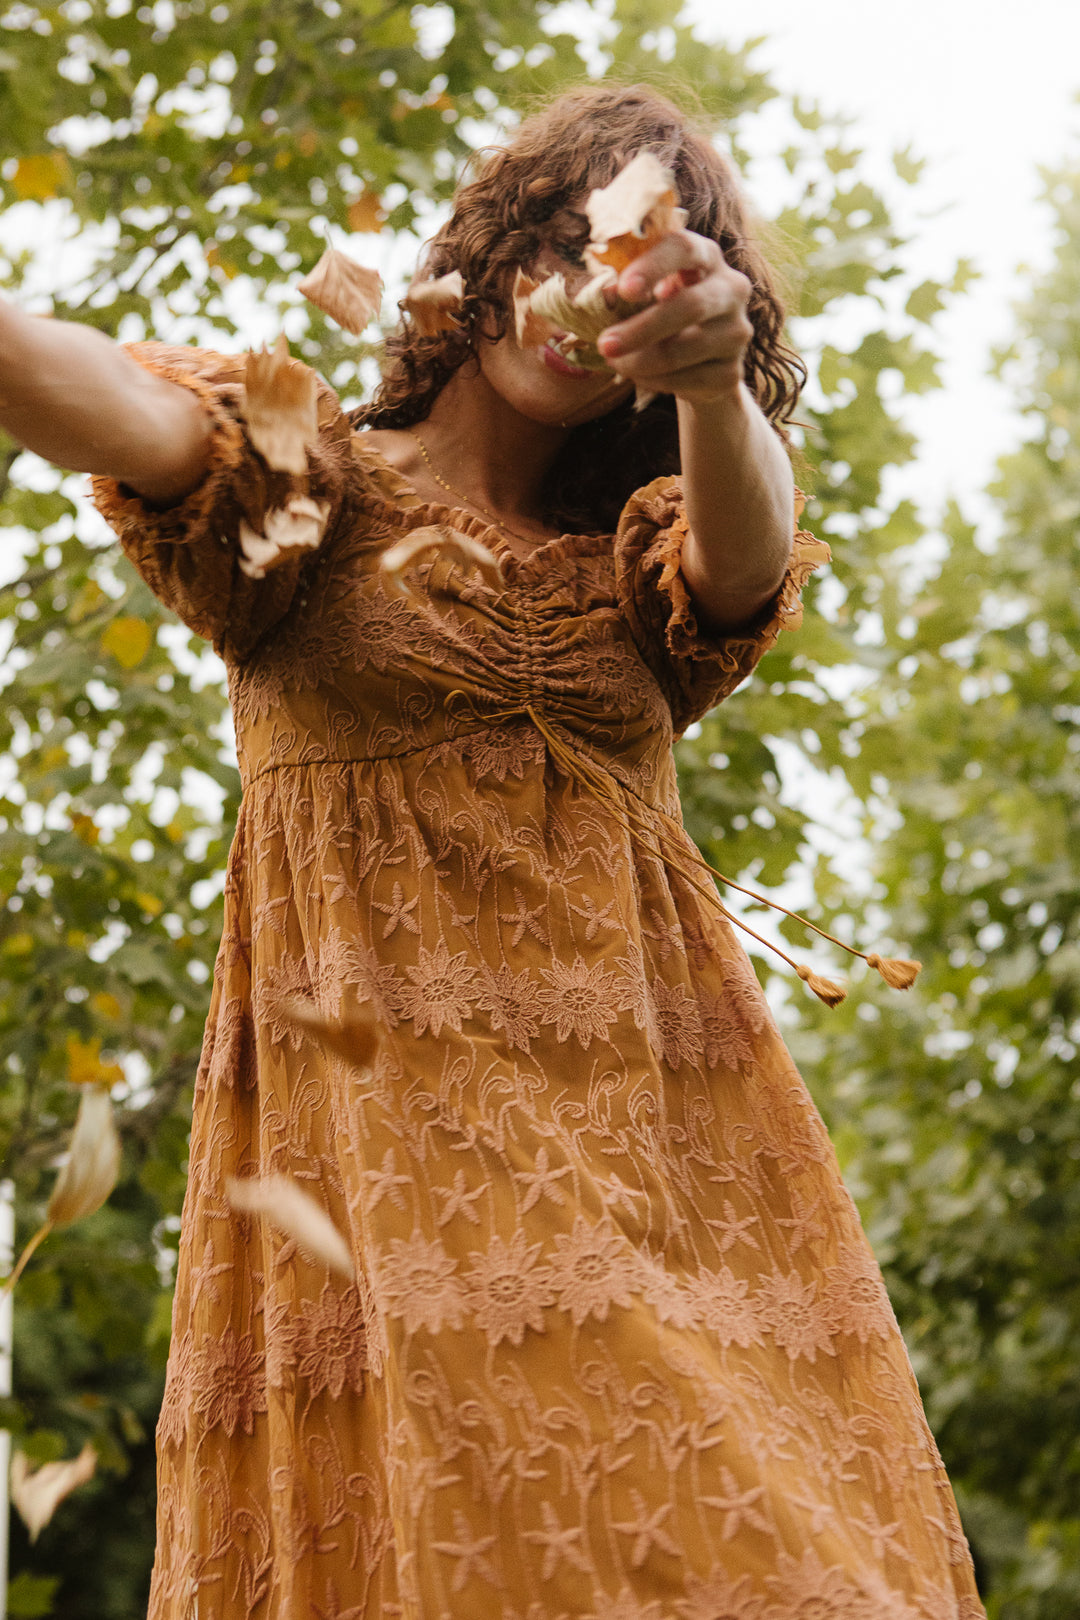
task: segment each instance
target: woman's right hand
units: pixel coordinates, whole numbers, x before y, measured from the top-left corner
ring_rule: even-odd
[[[209,464],[210,419],[190,390],[154,376],[94,327],[27,314],[0,298],[0,427],[23,446],[66,470],[92,472],[118,479],[152,502],[163,505],[179,499],[199,483]]]

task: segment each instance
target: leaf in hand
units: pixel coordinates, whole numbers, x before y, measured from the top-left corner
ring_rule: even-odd
[[[678,207],[673,176],[652,152],[642,151],[624,168],[609,185],[591,192],[585,203],[585,211],[590,223],[591,235],[585,256],[589,267],[597,271],[603,266],[609,266],[619,272],[662,236],[686,225],[686,211]]]
[[[30,1541],[34,1542],[42,1529],[48,1524],[61,1501],[92,1477],[96,1469],[97,1453],[89,1442],[76,1458],[47,1463],[33,1471],[24,1452],[17,1450],[12,1458],[10,1476],[11,1500],[27,1527]]]
[[[464,296],[464,283],[460,271],[454,271],[434,280],[413,281],[407,290],[401,306],[410,317],[418,332],[425,337],[437,336],[440,332],[460,330],[460,323],[455,317],[460,311]]]
[[[356,335],[361,335],[379,310],[383,283],[379,273],[359,264],[337,249],[328,248],[310,273],[296,284],[302,294],[345,330]]]
[[[227,1196],[234,1209],[243,1213],[265,1217],[270,1225],[291,1240],[313,1261],[321,1263],[355,1281],[355,1267],[345,1239],[324,1210],[291,1178],[277,1173],[258,1178],[229,1178],[226,1184]]]
[[[317,442],[317,380],[314,372],[301,362],[291,358],[285,336],[281,333],[273,351],[250,352],[246,358],[244,411],[250,442],[271,468],[300,476],[307,473],[307,449]]]

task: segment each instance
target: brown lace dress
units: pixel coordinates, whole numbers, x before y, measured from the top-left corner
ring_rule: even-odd
[[[244,439],[238,359],[143,344],[139,360],[197,391],[216,418],[214,463],[204,483],[178,506],[154,512],[113,482],[96,480],[96,499],[141,575],[186,624],[211,639],[227,663],[244,792],[225,888],[223,929],[196,1095],[167,1388],[159,1428],[159,1537],[152,1620],[572,1620],[971,1620],[982,1614],[958,1517],[886,1294],[825,1133],[730,927],[684,873],[692,846],[680,830],[671,738],[735,688],[798,612],[798,588],[825,549],[801,534],[787,583],[751,637],[714,642],[697,631],[678,565],[684,522],[677,480],[658,480],[629,502],[615,535],[555,539],[521,562],[503,554],[503,590],[445,553],[413,570],[408,598],[385,591],[378,562],[391,542],[420,527],[499,541],[476,517],[418,502],[323,390],[308,491],[330,507],[323,542],[258,580],[238,567],[240,522],[259,531],[297,482],[268,470]],[[298,1179],[347,1236],[358,1271],[353,1287],[226,1200],[226,1178],[276,1172]],[[373,1072],[353,1067],[281,1015],[282,994],[310,998],[329,1019],[374,1001],[385,1034]],[[608,784],[599,794],[567,767],[567,749]]]

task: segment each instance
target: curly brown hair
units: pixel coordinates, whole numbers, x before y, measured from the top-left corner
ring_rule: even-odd
[[[356,426],[402,429],[424,421],[444,384],[475,351],[476,340],[501,338],[510,323],[508,290],[517,266],[529,267],[543,248],[550,221],[595,188],[608,184],[637,151],[653,151],[672,173],[689,229],[718,243],[727,261],[752,283],[748,313],[754,332],[745,361],[747,386],[782,438],[807,372],[783,337],[784,310],[732,167],[682,111],[650,87],[600,84],[570,89],[522,123],[507,146],[483,150],[476,155],[477,176],[457,190],[453,213],[424,250],[421,273],[433,278],[458,269],[466,282],[461,329],[424,338],[407,319],[387,339],[384,378],[371,403],[351,413]],[[566,532],[611,532],[628,497],[645,482],[680,469],[676,406],[672,396],[660,395],[640,413],[628,401],[573,430],[549,473],[545,519]]]

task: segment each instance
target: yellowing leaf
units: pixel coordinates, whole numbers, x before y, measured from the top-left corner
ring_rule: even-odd
[[[34,936],[28,932],[18,932],[9,936],[4,943],[3,950],[5,955],[12,956],[20,956],[29,954],[33,951],[35,944]]]
[[[413,281],[408,288],[401,306],[422,336],[433,336],[444,331],[461,330],[455,315],[460,312],[465,290],[461,271],[453,271],[434,280]]]
[[[178,822],[172,820],[165,828],[166,834],[173,843],[178,843],[182,841],[185,836],[185,828]]]
[[[88,1442],[76,1458],[48,1463],[32,1471],[28,1458],[20,1449],[12,1456],[10,1476],[11,1500],[27,1527],[30,1541],[35,1542],[41,1530],[48,1524],[61,1501],[92,1477],[96,1469],[97,1453]]]
[[[361,265],[336,249],[329,248],[323,254],[311,272],[296,284],[304,296],[346,330],[360,335],[378,312],[382,288],[382,280],[378,273]]]
[[[163,909],[163,902],[155,895],[146,891],[135,891],[134,898],[142,910],[153,917],[157,917]]]
[[[313,130],[309,130],[300,135],[297,144],[302,155],[306,157],[313,157],[318,149],[319,142],[317,134]]]
[[[119,1020],[122,1015],[122,1007],[117,997],[111,993],[105,992],[96,992],[90,999],[90,1004],[93,1010],[103,1017],[113,1021]]]
[[[45,153],[22,158],[17,161],[11,183],[16,195],[23,200],[45,200],[56,196],[62,184],[68,176],[69,166],[63,153]]]
[[[82,930],[72,929],[67,932],[65,936],[65,941],[68,946],[73,949],[85,949],[90,942],[90,936]]]
[[[53,1228],[65,1227],[93,1213],[103,1205],[116,1184],[121,1160],[121,1144],[115,1125],[109,1091],[94,1083],[83,1088],[68,1159],[60,1172],[47,1208],[47,1224]]]
[[[313,1260],[321,1262],[350,1279],[356,1278],[354,1264],[346,1241],[325,1211],[292,1179],[278,1173],[261,1178],[241,1179],[229,1178],[226,1185],[227,1197],[234,1208],[244,1213],[262,1216],[279,1231],[292,1240]]]
[[[41,757],[42,768],[47,771],[55,770],[67,764],[69,759],[67,751],[62,745],[54,745],[45,750]]]
[[[287,167],[292,161],[292,154],[287,150],[281,149],[275,154],[273,162],[275,169],[281,170]]]
[[[131,615],[123,615],[111,621],[101,637],[102,650],[112,655],[125,669],[134,668],[143,660],[150,648],[153,637],[151,628],[145,620]]]
[[[95,1037],[85,1044],[72,1034],[66,1040],[68,1080],[75,1085],[96,1085],[108,1088],[124,1079],[122,1067],[114,1063],[106,1064],[100,1058],[101,1038]],[[119,1005],[112,996],[107,999],[117,1006],[116,1016],[119,1016]]]
[[[83,812],[74,812],[71,816],[71,828],[79,839],[90,846],[96,845],[100,838],[100,830],[91,816]]]
[[[378,193],[366,190],[348,208],[347,217],[351,231],[362,233],[374,233],[380,231],[386,220],[387,215]]]
[[[265,459],[271,468],[300,476],[307,473],[307,448],[317,443],[317,380],[313,371],[301,362],[291,358],[285,336],[281,333],[273,351],[250,352],[246,358],[244,410],[251,444]]]

